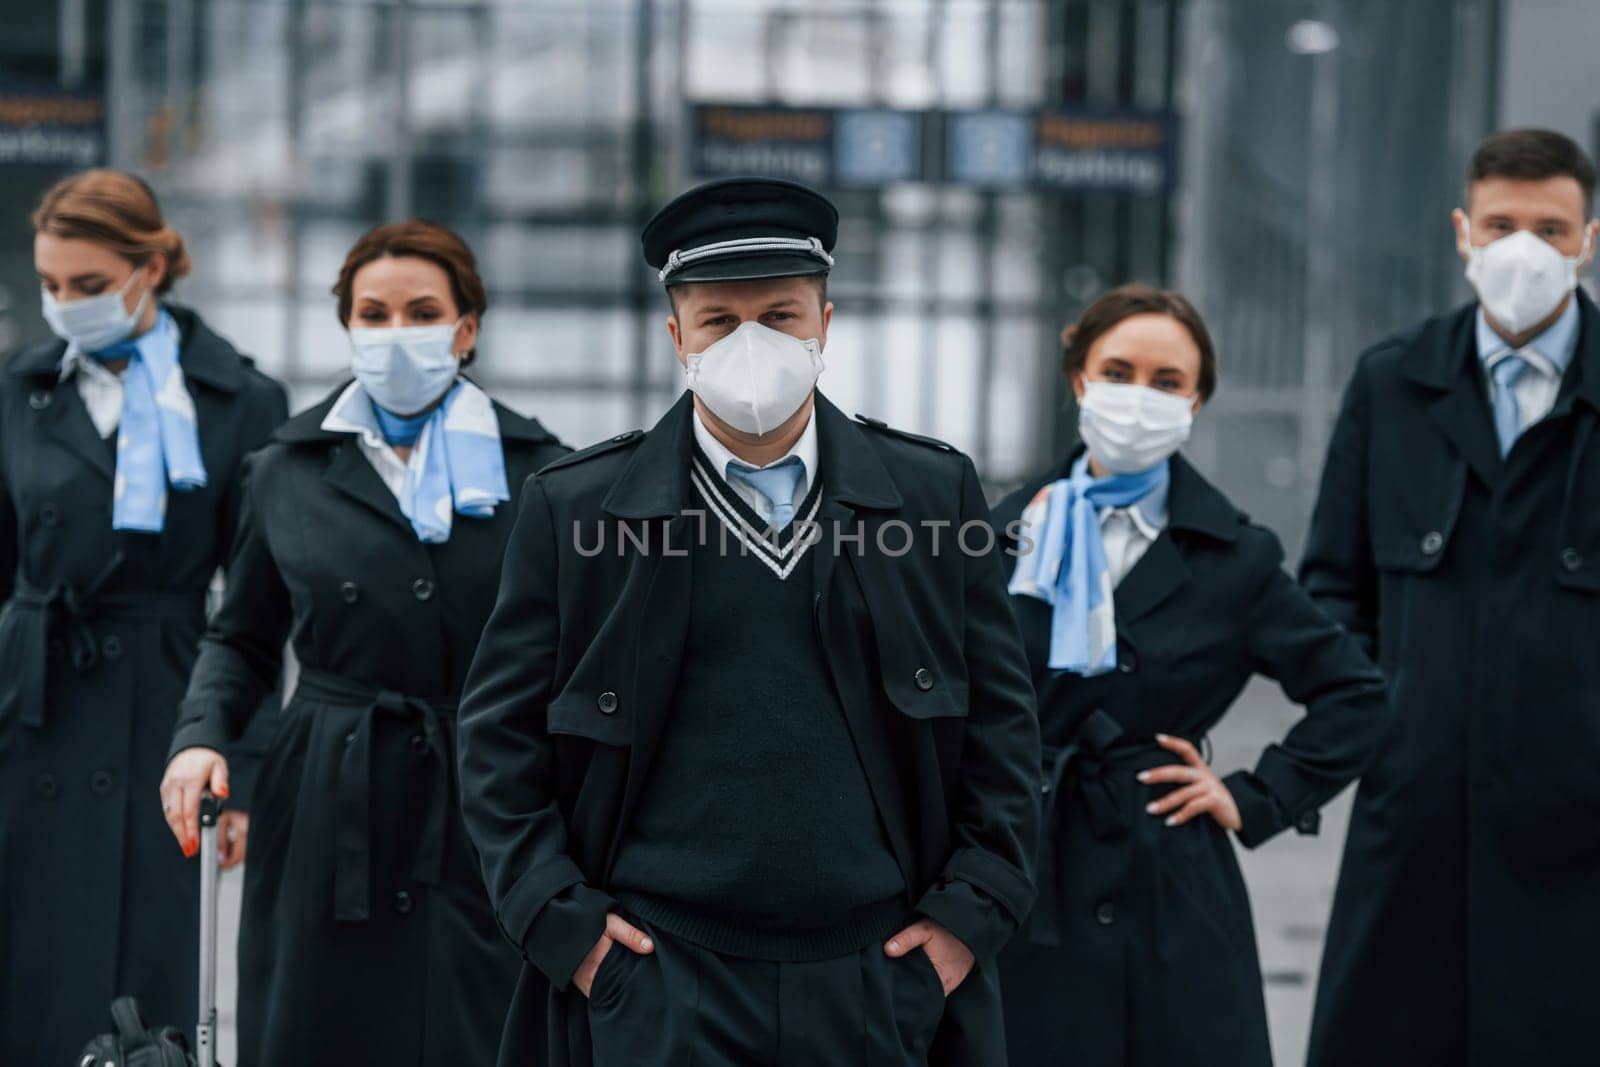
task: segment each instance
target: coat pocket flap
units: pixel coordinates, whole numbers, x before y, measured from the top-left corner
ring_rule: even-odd
[[[909,671],[883,672],[883,685],[890,700],[899,711],[908,717],[920,719],[967,716],[968,712],[968,687],[966,682],[940,677],[937,667],[923,667]]]
[[[550,733],[584,737],[605,744],[627,748],[631,743],[633,718],[630,702],[620,690],[600,689],[593,686],[577,686],[569,684],[547,707],[547,728]]]
[[[1465,463],[1455,463],[1435,482],[1424,485],[1394,485],[1373,500],[1370,527],[1374,563],[1382,571],[1422,574],[1433,573],[1446,555],[1459,515],[1466,484]]]

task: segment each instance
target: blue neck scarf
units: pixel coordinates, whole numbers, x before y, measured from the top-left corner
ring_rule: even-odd
[[[378,407],[357,383],[335,405],[324,425],[337,422],[340,428],[372,429],[392,445],[407,445],[403,437],[410,436],[412,450],[398,504],[421,542],[442,543],[449,541],[453,514],[479,519],[492,516],[497,506],[510,500],[502,442],[497,417],[489,397],[474,383],[460,378],[437,407],[422,415],[402,419]]]
[[[1166,460],[1141,473],[1096,479],[1089,473],[1087,462],[1075,466],[1070,477],[1052,482],[1040,489],[1021,516],[1033,541],[1032,550],[1019,556],[1008,589],[1011,594],[1034,597],[1053,605],[1048,667],[1090,676],[1116,669],[1116,628],[1112,587],[1098,515],[1100,508],[1132,506],[1169,482],[1170,466]]]
[[[413,447],[421,435],[423,429],[433,414],[432,410],[418,415],[406,417],[393,414],[374,403],[372,404],[380,432],[387,445],[401,447]]]
[[[165,309],[160,310],[155,326],[142,336],[90,354],[97,361],[129,360],[123,375],[123,405],[118,428],[112,516],[113,529],[159,534],[164,528],[168,486],[183,493],[204,487],[208,481],[200,449],[195,407],[178,364],[180,336],[176,322]]]

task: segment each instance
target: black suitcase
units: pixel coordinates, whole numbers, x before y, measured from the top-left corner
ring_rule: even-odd
[[[201,800],[199,862],[201,881],[199,987],[199,1011],[193,1056],[185,1036],[173,1027],[147,1028],[134,997],[118,997],[110,1007],[114,1032],[97,1036],[84,1049],[77,1061],[77,1067],[215,1067],[217,925],[218,863],[217,821],[221,804],[209,795]]]

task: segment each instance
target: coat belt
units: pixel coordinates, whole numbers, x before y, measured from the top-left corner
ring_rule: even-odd
[[[1097,708],[1080,725],[1066,746],[1044,749],[1043,799],[1038,870],[1038,896],[1026,935],[1033,944],[1059,948],[1064,919],[1059,832],[1062,805],[1071,802],[1081,804],[1093,836],[1099,841],[1112,842],[1126,835],[1131,828],[1122,789],[1130,788],[1137,782],[1129,772],[1136,764],[1148,762],[1153,754],[1177,759],[1154,742],[1128,739],[1118,721],[1103,710]]]
[[[102,589],[122,560],[119,555],[92,581],[81,588],[63,582],[43,590],[19,575],[0,624],[0,663],[14,664],[13,682],[0,697],[0,722],[15,708],[21,723],[37,729],[43,726],[50,637],[53,631],[65,637],[71,668],[81,673],[94,669],[102,657],[92,624],[97,619],[120,621],[169,621],[204,619],[206,590],[101,593]]]
[[[442,883],[447,820],[451,799],[451,764],[446,736],[447,721],[454,717],[455,707],[382,689],[317,670],[304,670],[295,693],[315,701],[362,708],[355,730],[348,736],[340,762],[335,821],[334,916],[336,921],[365,922],[371,918],[371,870],[370,817],[372,782],[372,748],[374,721],[381,715],[420,720],[432,765],[432,792],[411,875],[416,882],[434,887]]]

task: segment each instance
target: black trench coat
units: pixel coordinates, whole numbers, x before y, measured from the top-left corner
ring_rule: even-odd
[[[285,392],[190,311],[172,306],[181,333],[180,365],[195,404],[207,486],[192,492],[169,492],[165,529],[158,536],[111,529],[115,442],[99,437],[73,381],[58,381],[63,342],[48,343],[16,354],[0,374],[0,685],[0,1063],[65,1064],[108,1025],[112,995],[135,993],[150,1019],[193,1029],[197,981],[198,877],[194,863],[184,859],[162,817],[158,789],[175,715],[204,625],[204,594],[234,535],[239,507],[241,462],[286,416]]]
[[[319,428],[341,390],[284,425],[247,467],[244,509],[222,604],[206,635],[172,743],[172,752],[194,745],[218,748],[237,735],[279,668],[284,640],[289,636],[302,672],[266,757],[254,801],[239,942],[239,1064],[337,1063],[468,1065],[493,1063],[500,1024],[516,978],[517,954],[495,927],[477,862],[461,825],[454,787],[453,706],[498,585],[500,562],[517,513],[515,500],[484,520],[456,516],[447,543],[423,544],[352,435]],[[569,451],[536,422],[497,406],[509,484],[516,488],[539,467]]]
[[[1333,438],[1301,575],[1310,592],[1368,646],[1389,678],[1395,710],[1392,728],[1356,796],[1323,962],[1309,1056],[1314,1067],[1395,1063],[1422,1066],[1593,1063],[1600,949],[1600,397],[1600,311],[1579,291],[1581,335],[1556,407],[1501,460],[1476,350],[1472,305],[1369,350],[1354,373]]]
[[[1172,829],[1143,808],[1173,787],[1138,783],[1137,771],[1179,760],[1153,742],[1157,731],[1201,743],[1255,673],[1274,678],[1308,713],[1279,744],[1269,745],[1255,768],[1224,777],[1242,816],[1241,843],[1253,848],[1288,826],[1315,833],[1319,807],[1356,776],[1374,751],[1388,716],[1382,679],[1354,640],[1323,614],[1282,568],[1283,552],[1273,533],[1251,523],[1181,457],[1172,459],[1168,526],[1114,590],[1119,670],[1087,678],[1047,667],[1052,608],[1036,598],[1013,596],[1038,691],[1044,751],[1045,831],[1041,844],[1040,899],[1028,924],[1000,957],[1012,1067],[1167,1067],[1271,1067],[1267,1027],[1251,909],[1229,836],[1209,814]],[[1040,485],[1068,475],[1074,455],[1053,475],[1002,500],[993,517],[1001,530],[1017,519]]]
[[[650,432],[624,434],[547,469],[527,484],[498,599],[470,677],[460,719],[463,802],[501,924],[527,959],[507,1023],[501,1064],[581,1065],[590,1062],[586,1004],[569,977],[603,931],[609,870],[666,720],[689,612],[689,556],[662,547],[689,545],[695,521],[688,483],[692,435],[691,396],[687,392]],[[817,545],[816,567],[827,568],[817,609],[826,653],[877,808],[918,909],[959,937],[979,957],[977,967],[947,1003],[930,1062],[971,1067],[1004,1064],[1003,1032],[992,958],[1032,904],[1031,861],[1037,830],[1037,727],[1023,653],[995,557],[968,558],[951,549],[955,526],[988,519],[972,462],[946,445],[851,421],[818,394],[816,412],[823,488],[819,524],[863,522],[867,551]],[[939,559],[924,536],[905,554],[892,557],[873,548],[881,526],[891,520],[950,522]],[[618,520],[655,547],[651,552],[615,548]],[[599,523],[607,525],[610,549],[585,556]],[[903,535],[890,533],[884,542],[898,551]]]

